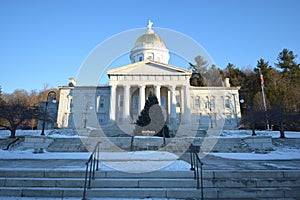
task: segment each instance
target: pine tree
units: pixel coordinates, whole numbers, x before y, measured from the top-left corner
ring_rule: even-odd
[[[192,74],[190,80],[190,85],[195,86],[201,87],[202,86],[207,86],[205,81],[203,77],[203,75],[207,73],[208,62],[202,56],[198,56],[194,58],[196,59],[195,60],[196,64],[189,63],[190,67],[191,71],[192,69]]]
[[[156,96],[151,92],[145,103],[144,109],[141,112],[136,122],[135,131],[135,135],[141,135],[143,131],[147,131],[154,132],[152,135],[163,137],[165,134],[165,137],[169,137],[169,130],[165,122],[162,110],[160,106],[158,104],[158,100]]]

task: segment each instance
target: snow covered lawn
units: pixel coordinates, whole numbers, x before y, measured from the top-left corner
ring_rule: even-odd
[[[210,153],[208,154],[224,158],[232,159],[247,160],[285,160],[300,159],[300,144],[298,147],[280,146],[274,147],[274,151],[272,151],[266,154],[248,153]],[[42,154],[33,154],[32,150],[20,151],[8,151],[0,150],[0,159],[87,159],[91,153],[54,153],[46,152]],[[242,138],[251,136],[251,130],[223,130],[220,136],[222,138]],[[73,137],[79,137],[76,132],[68,129],[60,129],[56,130],[47,130],[46,135],[53,137],[66,137],[64,138]],[[35,136],[40,135],[41,130],[17,130],[17,136],[24,136],[28,135]],[[256,131],[257,136],[270,136],[274,138],[279,138],[279,131]],[[300,138],[300,132],[285,132],[287,138]],[[9,137],[10,132],[6,130],[0,130],[0,138],[5,138]],[[128,157],[132,156],[132,153],[129,152],[127,156]],[[103,156],[110,157],[112,156],[107,154]],[[118,155],[114,155],[115,159],[119,156]],[[124,155],[120,155],[120,156],[124,158]],[[142,157],[144,155],[139,155]]]
[[[208,153],[215,156],[229,159],[246,160],[289,160],[300,159],[300,152],[299,148],[297,152],[297,150],[291,152],[285,151],[286,152],[280,151],[273,151],[269,153],[265,154],[249,153]]]
[[[250,130],[223,130],[221,134],[220,133],[220,137],[225,138],[243,138],[252,136],[252,131]],[[280,136],[280,135],[279,131],[274,131],[262,130],[264,131],[259,130],[255,130],[255,132],[257,135],[258,136],[269,136],[273,138],[279,138]],[[292,132],[286,131],[285,134],[286,137],[289,138],[300,138],[300,132]]]

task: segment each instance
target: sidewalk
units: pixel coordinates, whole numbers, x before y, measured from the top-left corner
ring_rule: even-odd
[[[88,160],[90,153],[51,153],[47,152],[42,154],[34,154],[31,152],[14,152],[0,151],[0,169],[35,169],[74,170],[85,170],[85,162]],[[286,170],[300,170],[300,159],[282,160],[238,160],[223,158],[211,155],[208,155],[202,159],[204,170],[277,170],[281,169]],[[160,162],[159,159],[155,159],[154,157],[147,159],[147,154],[139,156],[139,160],[135,160],[123,154],[119,154],[120,156],[106,154],[103,158],[105,164],[113,163],[115,165],[129,165],[137,166],[135,165],[145,166]],[[174,156],[169,161],[165,158],[161,159],[168,164],[170,164],[165,170],[189,170],[189,154],[186,154],[181,157],[182,160],[174,162],[176,160]],[[103,166],[103,162],[99,165],[105,170],[115,170],[108,167]]]

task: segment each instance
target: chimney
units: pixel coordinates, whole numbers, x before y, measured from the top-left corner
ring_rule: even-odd
[[[225,87],[231,87],[230,84],[230,79],[229,78],[225,78]]]
[[[75,79],[71,77],[70,79],[69,77],[69,82],[68,86],[71,87],[77,86],[76,85],[76,80]]]

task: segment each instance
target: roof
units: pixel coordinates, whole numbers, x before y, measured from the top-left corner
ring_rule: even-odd
[[[112,69],[107,70],[107,72],[108,76],[113,75],[128,75],[132,74],[134,75],[143,74],[152,75],[156,74],[164,75],[168,74],[170,75],[174,74],[178,75],[182,74],[183,75],[190,75],[193,73],[189,70],[183,69],[175,66],[155,61],[151,60],[148,59],[143,61],[134,63],[124,66]]]

